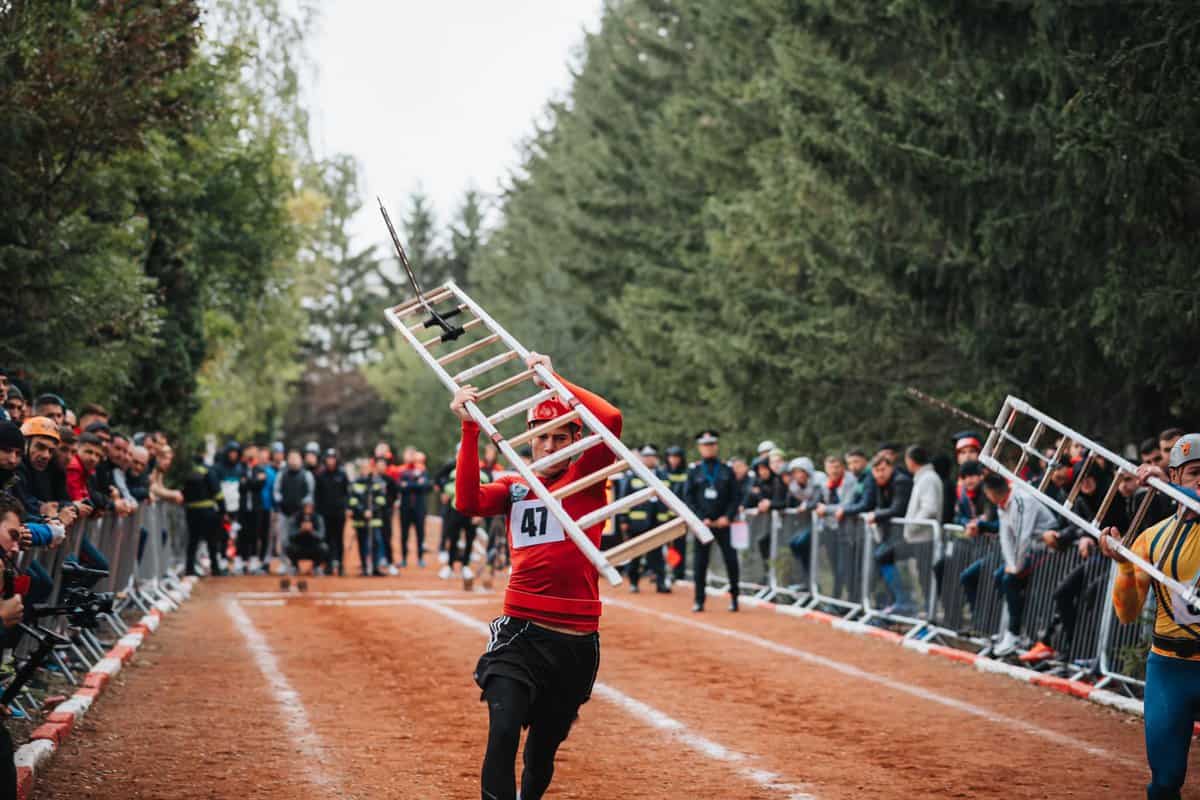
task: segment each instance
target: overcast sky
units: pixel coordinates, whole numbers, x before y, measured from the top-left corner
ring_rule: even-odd
[[[390,0],[337,0],[323,6],[320,28],[312,49],[320,71],[312,93],[315,103],[314,134],[321,156],[344,151],[358,158],[362,171],[365,207],[354,229],[360,244],[385,241],[386,233],[375,207],[374,196],[379,193],[397,218],[410,192],[420,187],[431,197],[441,222],[446,221],[469,186],[495,196],[501,178],[518,163],[518,144],[531,132],[547,101],[569,87],[569,66],[586,30],[597,29],[602,0]]]

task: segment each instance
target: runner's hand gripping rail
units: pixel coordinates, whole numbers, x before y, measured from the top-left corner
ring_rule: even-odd
[[[1027,485],[1017,474],[1030,455],[1051,464],[1058,458],[1066,441],[1071,440],[1084,445],[1089,452],[1087,464],[1098,454],[1125,474],[1138,475],[1138,468],[1116,454],[1018,398],[1010,395],[1004,403],[980,456],[980,461],[990,469],[1023,486],[1040,502],[1094,536],[1106,552],[1118,554],[1160,583],[1169,588],[1190,605],[1200,608],[1200,595],[1197,591],[1200,573],[1187,585],[1168,576],[1157,566],[1133,552],[1131,547],[1154,491],[1161,492],[1192,512],[1200,514],[1200,502],[1192,494],[1156,477],[1144,481],[1151,487],[1123,540],[1099,529],[1099,522],[1107,510],[1117,490],[1118,480],[1113,481],[1094,520],[1087,520],[1070,507],[1086,470],[1081,469],[1065,504],[1045,494],[1046,480],[1039,486]],[[1037,448],[1038,439],[1048,428],[1063,437],[1054,458],[1046,459]],[[1008,469],[997,458],[1005,441],[1017,442],[1022,452],[1016,471]],[[1012,426],[1022,414],[1037,422],[1029,441],[1021,442],[1011,434]]]

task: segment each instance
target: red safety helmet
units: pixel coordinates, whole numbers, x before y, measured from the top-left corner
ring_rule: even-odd
[[[536,424],[542,424],[567,415],[572,411],[571,407],[556,396],[554,396],[536,405],[527,412],[527,424],[530,428]]]

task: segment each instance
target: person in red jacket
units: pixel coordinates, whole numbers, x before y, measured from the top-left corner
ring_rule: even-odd
[[[516,800],[515,761],[522,728],[528,727],[520,797],[525,800],[541,799],[552,779],[556,750],[567,736],[581,706],[589,699],[599,665],[598,623],[601,612],[597,570],[567,536],[559,523],[520,476],[510,473],[481,486],[479,456],[479,426],[470,418],[465,405],[476,400],[479,391],[468,385],[456,392],[450,408],[462,421],[462,439],[457,461],[455,506],[469,516],[506,515],[512,567],[501,616],[491,622],[491,639],[473,674],[489,709],[489,733],[481,779],[484,800]],[[550,491],[612,464],[614,456],[604,445],[596,445],[574,460],[561,461],[537,476]],[[531,443],[534,462],[571,445],[584,435],[580,426],[572,421],[538,435]],[[601,398],[556,376],[565,387],[614,434],[621,435],[621,412]],[[604,481],[562,499],[564,510],[575,520],[606,505]],[[555,397],[534,407],[527,416],[530,429],[571,413],[571,406]],[[525,362],[530,369],[540,364],[553,372],[549,357],[532,352]],[[599,545],[603,522],[584,531],[593,544]]]

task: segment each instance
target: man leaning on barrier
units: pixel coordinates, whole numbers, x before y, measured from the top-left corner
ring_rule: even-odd
[[[1034,544],[1045,531],[1055,529],[1057,522],[1056,517],[1022,487],[1011,486],[1005,476],[992,472],[983,479],[983,486],[988,499],[997,509],[1000,524],[999,537],[1004,564],[997,572],[998,584],[1008,611],[1008,626],[991,653],[999,658],[1015,653],[1020,641],[1019,634],[1022,622],[1028,582],[1034,567],[1032,552]]]
[[[895,565],[897,538],[890,529],[890,520],[902,517],[907,508],[912,489],[912,480],[907,470],[901,472],[896,466],[889,452],[881,451],[875,457],[872,463],[872,477],[876,486],[876,508],[863,513],[862,518],[865,524],[876,529],[876,544],[874,558],[892,597],[892,603],[884,613],[897,613],[907,605],[907,595],[903,588],[898,571]]]
[[[1102,552],[1119,564],[1112,597],[1118,619],[1127,625],[1137,620],[1152,588],[1157,602],[1152,648],[1147,660],[1144,699],[1144,720],[1146,749],[1152,776],[1146,791],[1148,800],[1177,800],[1186,777],[1194,719],[1200,711],[1200,610],[1183,602],[1175,592],[1157,583],[1114,550],[1106,537],[1122,538],[1123,530],[1110,526],[1101,541]],[[1134,553],[1157,565],[1171,578],[1191,584],[1200,570],[1200,529],[1196,514],[1181,505],[1177,512],[1140,533],[1132,547]],[[1196,497],[1200,489],[1200,434],[1192,433],[1178,438],[1171,449],[1166,476],[1159,467],[1144,465],[1139,469],[1139,478],[1163,477]]]

